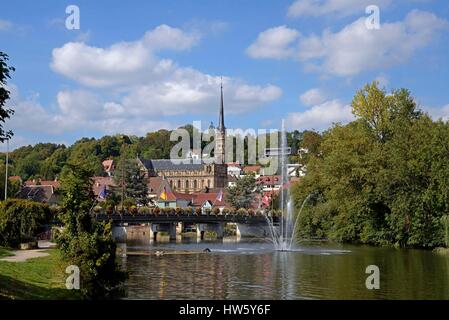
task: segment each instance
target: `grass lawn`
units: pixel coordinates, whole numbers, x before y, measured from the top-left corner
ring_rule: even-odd
[[[65,280],[68,275],[64,273],[67,265],[61,257],[58,249],[50,249],[46,251],[50,254],[49,256],[30,259],[25,262],[12,262],[0,261],[0,299],[80,299],[79,293],[75,290],[67,290],[65,287]],[[8,254],[8,251],[0,248],[0,256]]]
[[[13,254],[11,253],[10,252],[10,251],[4,248],[0,247],[0,258],[10,256]]]

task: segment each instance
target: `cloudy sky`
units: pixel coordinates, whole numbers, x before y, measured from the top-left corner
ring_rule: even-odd
[[[205,126],[218,120],[220,77],[223,77],[227,126],[231,128],[278,128],[283,118],[289,128],[323,130],[335,122],[349,122],[352,118],[349,104],[354,93],[366,83],[376,79],[388,89],[405,87],[411,90],[418,103],[435,118],[449,116],[448,76],[449,72],[449,2],[436,0],[303,0],[262,1],[258,0],[96,1],[27,1],[17,0],[2,4],[0,15],[0,50],[9,54],[11,64],[17,68],[10,83],[12,98],[10,102],[16,112],[6,127],[15,131],[12,147],[39,142],[72,143],[82,137],[99,137],[107,134],[122,133],[142,135],[149,131],[176,126],[201,120]],[[66,29],[66,6],[76,4],[80,10],[80,30]],[[380,29],[367,28],[366,21],[369,15],[365,11],[370,4],[380,7]]]

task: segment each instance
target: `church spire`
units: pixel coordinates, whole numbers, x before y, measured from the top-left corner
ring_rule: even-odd
[[[220,131],[224,131],[225,130],[224,119],[224,107],[223,96],[223,92],[222,77],[221,79],[221,97],[220,110],[219,117],[218,128],[216,128]]]

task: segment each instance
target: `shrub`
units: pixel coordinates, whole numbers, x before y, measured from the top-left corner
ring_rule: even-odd
[[[240,215],[245,215],[247,214],[247,210],[243,208],[241,208],[237,210],[237,214]]]
[[[103,209],[101,206],[97,205],[98,206],[95,206],[93,210],[95,214],[96,213],[101,213]]]
[[[207,208],[206,207],[205,212],[208,216],[211,212],[211,209],[210,208]]]
[[[134,205],[133,205],[129,207],[128,211],[133,215],[137,214],[138,212],[138,210],[136,206]]]
[[[195,214],[197,215],[201,215],[202,213],[202,209],[200,208],[195,208]]]
[[[183,209],[178,207],[175,209],[176,214],[179,215],[183,214]]]
[[[222,212],[223,212],[224,215],[226,215],[230,213],[230,210],[228,208],[224,208]]]
[[[146,207],[141,207],[138,209],[138,213],[142,215],[146,215],[150,214],[151,211],[150,208]]]
[[[161,209],[158,207],[157,207],[153,209],[153,214],[157,216],[158,215],[161,213]]]
[[[219,208],[215,208],[212,210],[213,214],[217,215],[220,214],[220,209]]]
[[[48,205],[27,200],[17,199],[8,199],[0,204],[0,246],[11,247],[18,247],[21,242],[32,240],[44,225],[51,221],[51,212]]]

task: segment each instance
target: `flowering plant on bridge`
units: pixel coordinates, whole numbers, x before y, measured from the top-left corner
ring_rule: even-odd
[[[243,208],[241,208],[237,210],[237,214],[240,215],[245,215],[247,214],[247,210]]]
[[[161,213],[161,209],[158,207],[157,207],[153,209],[152,212],[155,216],[157,216]]]
[[[202,211],[201,208],[196,208],[195,211],[196,216],[197,215],[201,215]]]
[[[143,215],[147,215],[152,214],[152,210],[150,208],[146,207],[140,207],[138,210],[139,214]]]

